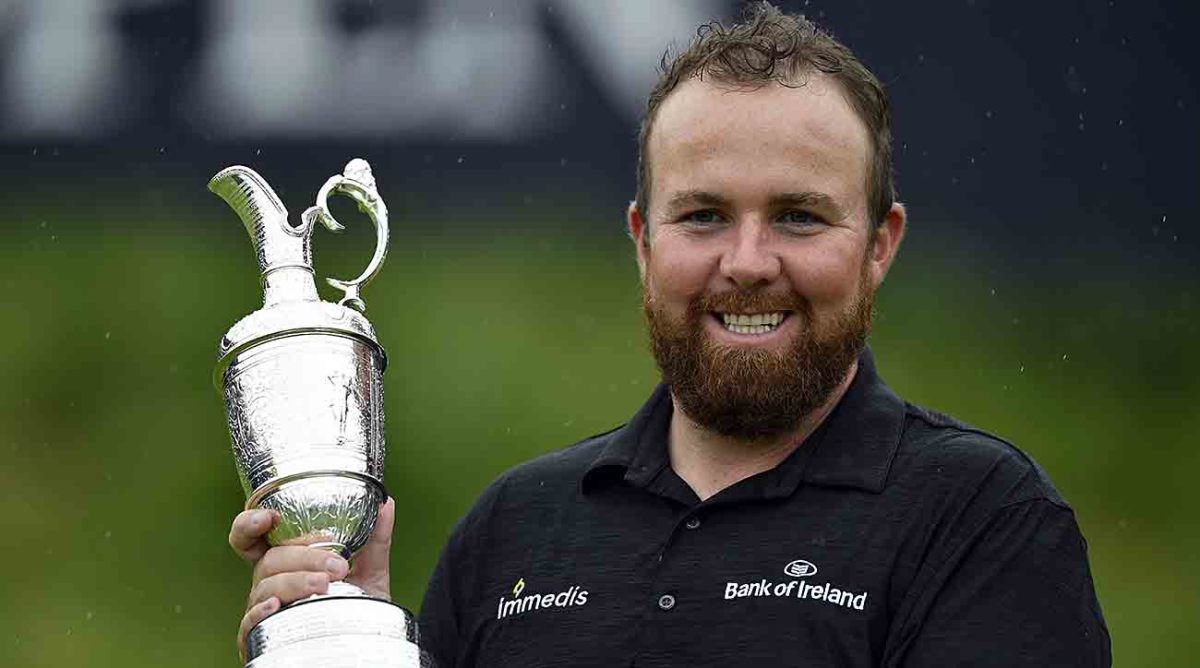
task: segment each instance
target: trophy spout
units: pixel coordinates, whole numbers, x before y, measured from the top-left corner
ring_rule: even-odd
[[[224,200],[241,219],[253,244],[264,290],[264,306],[270,306],[287,301],[317,301],[318,296],[313,275],[311,245],[312,220],[304,220],[297,226],[292,226],[288,221],[287,211],[274,191],[259,174],[247,167],[236,165],[220,171],[209,181],[208,188]]]

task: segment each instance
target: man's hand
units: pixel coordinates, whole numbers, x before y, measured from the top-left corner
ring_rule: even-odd
[[[244,511],[234,518],[229,536],[229,544],[242,558],[254,564],[251,589],[237,637],[238,652],[244,657],[245,638],[250,629],[282,606],[314,594],[326,593],[330,581],[344,580],[358,586],[371,596],[390,599],[389,556],[394,517],[394,501],[390,498],[382,505],[374,531],[367,544],[355,555],[352,573],[345,559],[326,550],[311,548],[304,545],[287,545],[272,547],[266,542],[266,535],[280,518],[274,511],[260,509]]]

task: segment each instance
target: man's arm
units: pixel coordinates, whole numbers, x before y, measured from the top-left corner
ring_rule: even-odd
[[[1086,545],[1070,509],[1044,499],[1029,499],[1000,508],[967,540],[953,550],[926,581],[903,604],[889,639],[884,665],[892,667],[975,666],[1065,666],[1095,667],[1111,665],[1111,641],[1097,601],[1087,560]]]
[[[462,640],[460,631],[461,611],[456,603],[453,585],[456,574],[455,563],[459,533],[457,528],[443,549],[425,592],[419,616],[420,645],[436,662],[437,668],[453,668],[457,663]]]

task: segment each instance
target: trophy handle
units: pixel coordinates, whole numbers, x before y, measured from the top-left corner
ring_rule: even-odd
[[[375,251],[366,269],[356,278],[349,281],[330,277],[326,279],[327,283],[343,292],[345,296],[337,303],[365,312],[365,304],[359,296],[361,288],[377,274],[386,256],[389,235],[387,207],[377,192],[374,178],[368,163],[359,157],[349,162],[341,175],[336,175],[327,180],[318,192],[316,204],[305,211],[301,217],[306,227],[318,221],[331,231],[339,232],[345,229],[332,215],[327,206],[328,197],[332,194],[344,194],[355,200],[360,211],[368,215],[377,230],[377,239]]]

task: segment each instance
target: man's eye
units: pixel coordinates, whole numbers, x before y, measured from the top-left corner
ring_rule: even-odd
[[[709,210],[702,210],[689,213],[683,216],[682,221],[687,222],[701,224],[710,224],[718,222],[720,220],[716,212]]]
[[[778,221],[782,224],[795,227],[809,227],[822,224],[825,222],[821,217],[806,211],[795,210],[786,212],[779,217]]]

